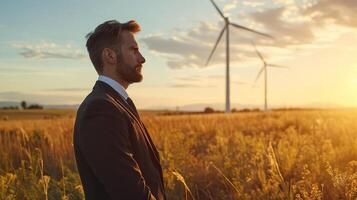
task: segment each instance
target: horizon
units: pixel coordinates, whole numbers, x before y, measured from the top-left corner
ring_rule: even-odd
[[[160,106],[162,107],[153,107],[141,108],[138,110],[145,111],[168,111],[191,112],[202,112],[207,108],[211,108],[215,111],[224,112],[225,108],[225,103],[220,103],[202,104],[198,103],[196,104],[188,104],[180,106],[170,107]],[[308,110],[312,109],[321,110],[332,109],[330,110],[349,109],[357,109],[357,107],[342,106],[335,104],[311,103],[312,104],[298,105],[294,106],[282,105],[270,105],[270,108],[268,110],[274,111],[275,110]],[[51,110],[54,109],[56,110],[67,109],[77,109],[81,104],[41,104],[34,102],[26,102],[27,106],[36,105],[43,107],[39,109]],[[264,111],[264,105],[244,104],[237,104],[233,103],[231,106],[231,110],[241,111],[248,110],[254,111],[256,110],[260,111]],[[23,110],[21,107],[21,102],[12,102],[0,101],[0,110],[15,109]]]
[[[90,91],[97,79],[97,75],[89,59],[85,46],[85,35],[105,20],[114,19],[123,22],[133,19],[137,20],[143,30],[136,35],[141,51],[147,61],[143,66],[144,81],[130,86],[127,91],[139,109],[162,107],[173,108],[196,104],[213,105],[224,105],[225,99],[225,37],[221,41],[208,66],[204,65],[223,26],[222,20],[209,0],[152,2],[138,1],[109,1],[110,6],[94,2],[75,2],[70,6],[65,2],[47,2],[42,0],[34,2],[5,2],[0,9],[0,101],[24,101],[47,105],[68,105],[79,104]],[[258,105],[263,108],[264,86],[262,76],[255,84],[254,80],[262,65],[249,42],[253,39],[259,50],[270,63],[289,67],[289,69],[269,69],[268,82],[269,93],[268,97],[269,107],[294,107],[317,104],[357,108],[357,13],[357,2],[352,0],[340,1],[327,0],[307,1],[256,0],[239,2],[228,0],[216,0],[218,7],[235,23],[273,35],[278,39],[271,41],[245,31],[230,29],[231,43],[231,109],[236,105]]]

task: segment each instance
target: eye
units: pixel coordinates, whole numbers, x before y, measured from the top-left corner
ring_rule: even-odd
[[[136,54],[139,53],[139,48],[132,48],[132,52]]]

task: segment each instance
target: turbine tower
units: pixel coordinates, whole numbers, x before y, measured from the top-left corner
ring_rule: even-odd
[[[262,55],[258,50],[255,45],[253,41],[252,44],[254,47],[256,53],[259,57],[261,60],[263,64],[263,66],[259,72],[255,80],[255,84],[256,83],[262,73],[264,72],[264,80],[265,84],[264,91],[264,111],[267,111],[268,109],[267,94],[268,96],[267,85],[267,69],[268,67],[283,68],[288,68],[288,67],[272,64],[267,63],[263,56]]]
[[[226,31],[226,99],[225,112],[228,113],[230,112],[230,74],[229,69],[230,71],[229,63],[230,65],[229,44],[229,27],[230,25],[236,28],[248,31],[263,36],[271,38],[273,38],[273,37],[267,34],[260,32],[254,30],[234,23],[230,22],[229,18],[225,16],[221,10],[218,7],[213,0],[210,0],[213,5],[219,14],[223,19],[225,23],[225,25],[221,31],[217,40],[207,60],[206,65],[207,66],[219,42],[222,37],[224,32]]]

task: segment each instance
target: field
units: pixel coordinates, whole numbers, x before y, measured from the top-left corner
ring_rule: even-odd
[[[66,109],[61,110],[57,109],[49,110],[45,109],[47,110],[0,110],[0,120],[4,121],[15,120],[25,120],[46,119],[52,119],[66,117],[74,117],[76,113],[75,114],[76,110]]]
[[[169,200],[193,199],[200,200],[269,199],[357,199],[357,110],[349,109],[333,110],[285,111],[235,113],[230,115],[220,114],[168,115],[142,113],[142,118],[160,152],[164,175],[166,192]],[[22,200],[61,199],[84,199],[79,177],[75,166],[72,142],[74,111],[54,111],[22,112],[0,111],[0,200],[18,199]]]

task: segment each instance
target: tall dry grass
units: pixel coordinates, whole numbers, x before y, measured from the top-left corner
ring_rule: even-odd
[[[143,115],[143,120],[159,150],[164,171],[165,185],[168,199],[224,200],[239,199],[357,199],[357,110],[322,110],[320,111],[292,111],[261,113],[250,113],[198,115],[165,116],[155,115]],[[0,122],[0,199],[83,199],[83,192],[75,165],[72,146],[73,118]]]

